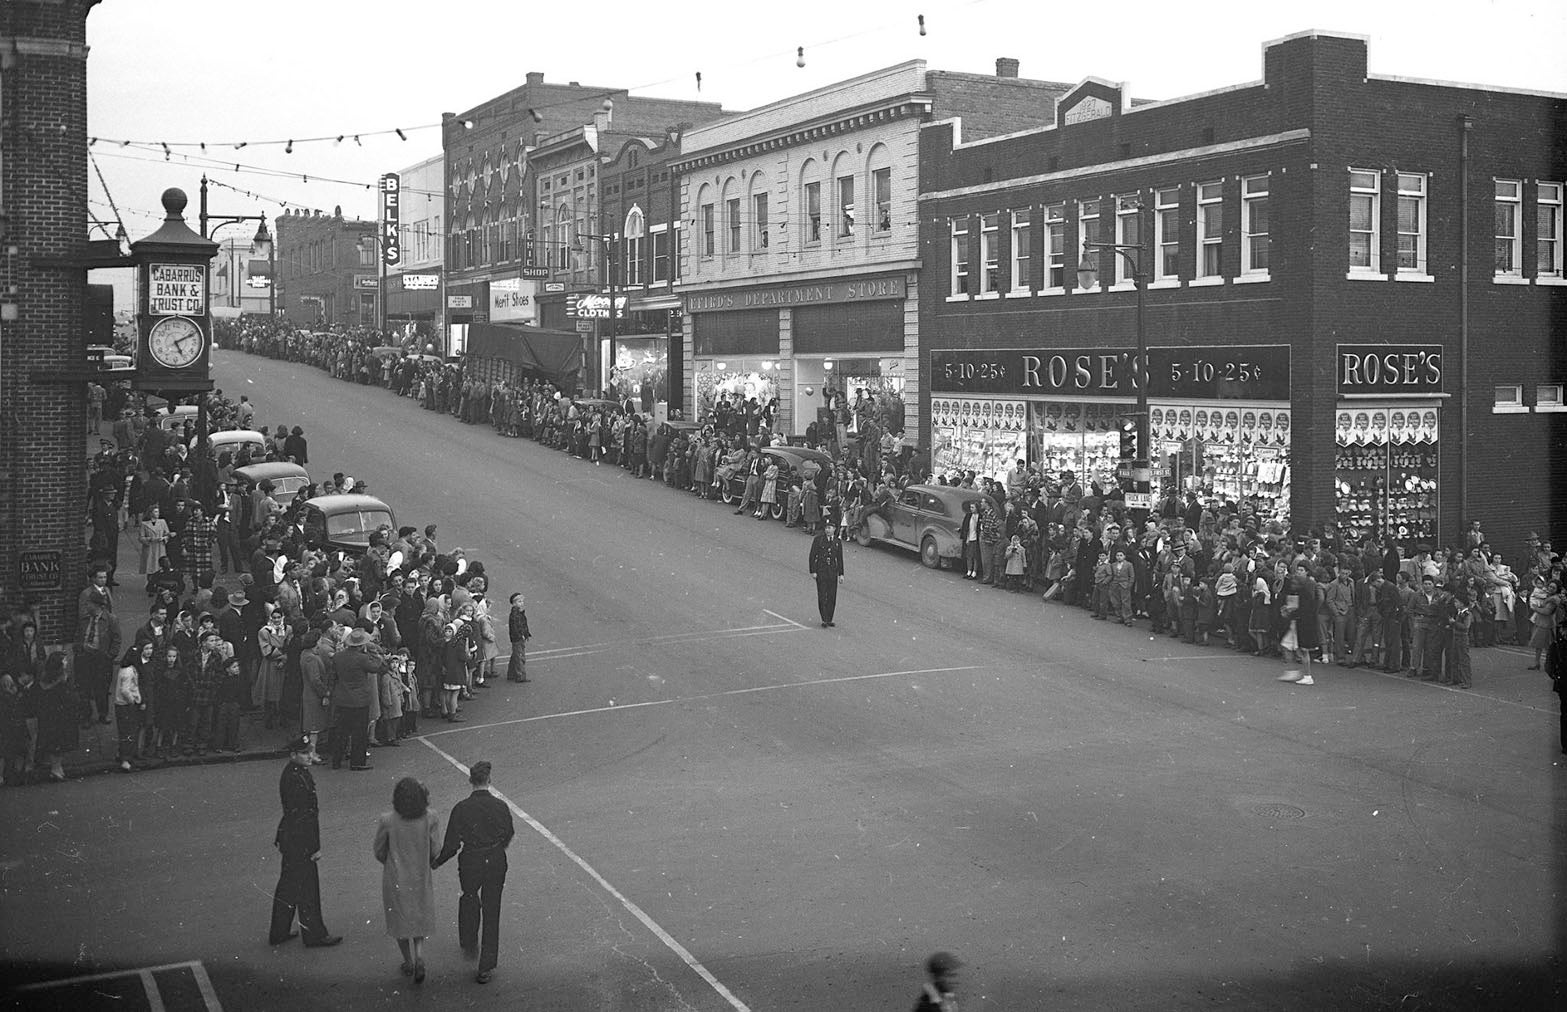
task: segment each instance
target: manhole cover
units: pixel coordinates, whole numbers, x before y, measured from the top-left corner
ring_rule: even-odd
[[[1260,803],[1252,806],[1250,810],[1255,815],[1269,819],[1296,819],[1303,818],[1306,814],[1305,810],[1296,806],[1280,803]]]

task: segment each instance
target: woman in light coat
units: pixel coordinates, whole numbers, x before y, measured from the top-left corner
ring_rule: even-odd
[[[401,971],[419,985],[425,979],[426,971],[422,949],[423,941],[434,931],[435,905],[431,862],[442,846],[439,816],[428,809],[428,792],[420,782],[409,776],[397,781],[393,795],[393,811],[380,816],[373,847],[374,856],[383,866],[382,887],[387,933],[396,940],[402,956]]]
[[[313,629],[305,634],[299,659],[302,683],[301,704],[301,732],[310,740],[312,764],[319,765],[325,762],[318,752],[319,734],[331,726],[330,700],[331,690],[329,667],[330,645],[321,647],[322,635],[320,629]]]
[[[268,729],[276,728],[278,719],[278,705],[281,700],[288,643],[292,633],[285,621],[286,616],[281,609],[274,609],[257,635],[260,658],[252,691],[252,703],[264,707],[264,726]]]
[[[139,522],[138,539],[140,543],[139,572],[143,574],[158,572],[161,560],[167,555],[166,545],[171,533],[167,521],[161,518],[159,505],[154,504],[148,507],[146,517]]]

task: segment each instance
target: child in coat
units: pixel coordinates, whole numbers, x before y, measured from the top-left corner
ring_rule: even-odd
[[[1100,553],[1093,575],[1092,603],[1093,619],[1105,620],[1110,598],[1113,570],[1108,553]]]
[[[1210,633],[1217,625],[1217,600],[1215,586],[1215,577],[1209,575],[1196,587],[1197,595],[1197,615],[1196,622],[1198,641],[1205,646],[1210,645]]]
[[[1020,535],[1014,534],[1011,538],[1005,550],[1005,573],[1007,590],[1014,592],[1018,590],[1027,566],[1027,552],[1022,543]]]
[[[507,679],[513,682],[528,682],[526,671],[526,642],[532,638],[525,610],[525,598],[521,592],[511,595],[510,602],[511,609],[508,616],[508,629],[511,647],[511,652],[508,664]]]
[[[1201,599],[1201,591],[1190,576],[1183,574],[1179,577],[1181,624],[1184,643],[1195,644],[1199,633],[1197,625]]]

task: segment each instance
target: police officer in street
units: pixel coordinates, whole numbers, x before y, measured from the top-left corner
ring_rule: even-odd
[[[461,893],[458,912],[459,942],[466,958],[478,957],[477,983],[488,983],[497,964],[501,895],[508,866],[505,849],[515,833],[509,806],[490,792],[491,762],[481,761],[472,764],[469,775],[472,793],[453,807],[441,851],[431,862],[435,869],[457,855]],[[482,950],[480,942],[482,919]]]
[[[270,944],[276,945],[293,938],[300,933],[293,930],[296,911],[304,945],[308,947],[330,947],[342,941],[341,937],[328,933],[322,918],[317,861],[320,856],[320,839],[316,790],[310,770],[312,751],[309,737],[301,736],[291,743],[289,760],[280,777],[280,792],[283,811],[274,842],[281,854],[281,872],[274,896],[269,937]]]
[[[808,571],[816,582],[819,612],[823,628],[835,626],[834,617],[838,585],[844,580],[843,553],[842,543],[836,538],[836,526],[830,523],[813,538],[808,561]]]

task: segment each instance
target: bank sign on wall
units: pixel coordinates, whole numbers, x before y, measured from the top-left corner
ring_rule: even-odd
[[[490,304],[490,320],[500,322],[508,321],[536,324],[538,319],[537,282],[515,278],[494,279],[489,282]]]

